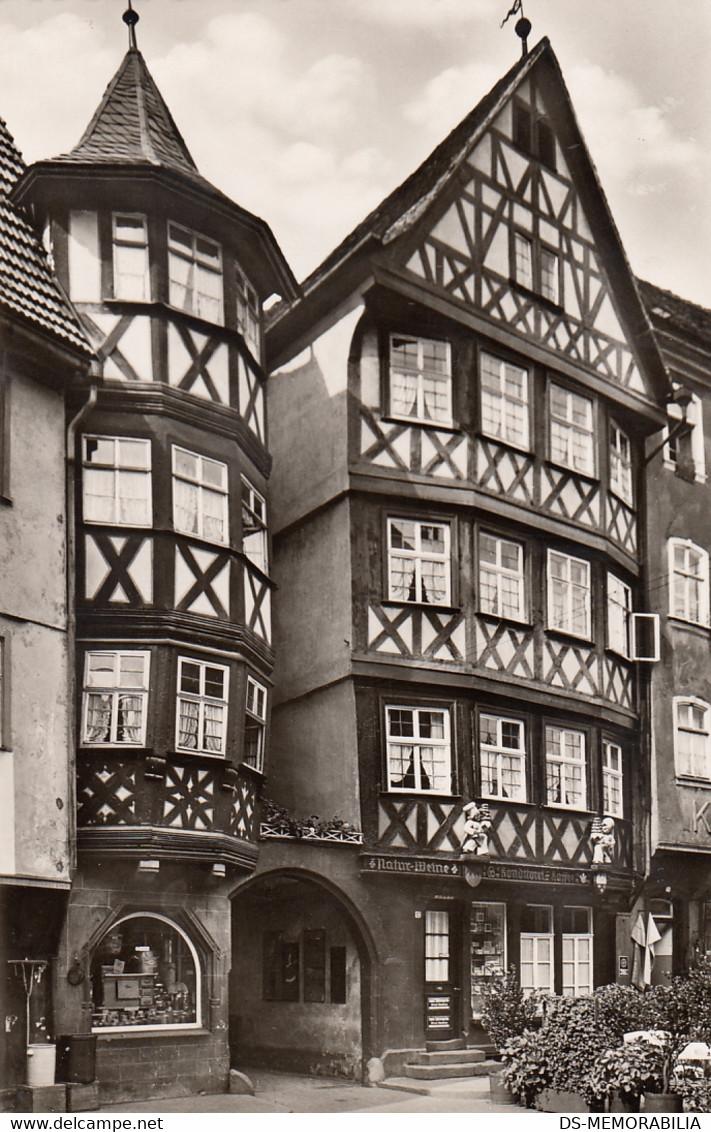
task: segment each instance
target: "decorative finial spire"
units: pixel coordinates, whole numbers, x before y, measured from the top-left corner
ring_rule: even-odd
[[[519,14],[520,17],[515,25],[515,32],[522,41],[522,54],[525,58],[528,52],[528,36],[531,30],[531,23],[525,16],[523,10],[523,0],[514,0],[514,3],[502,22],[500,26],[503,27],[510,17]]]
[[[128,8],[123,14],[122,18],[129,30],[129,48],[133,50],[137,50],[137,42],[135,29],[140,17],[137,13],[133,10],[131,0],[128,0]]]

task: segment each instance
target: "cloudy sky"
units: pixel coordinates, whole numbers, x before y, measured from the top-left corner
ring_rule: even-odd
[[[202,173],[230,196],[268,221],[300,279],[388,192],[405,178],[518,57],[520,46],[511,21],[499,28],[512,0],[134,0],[140,15],[138,43]],[[587,142],[636,274],[711,308],[711,227],[708,186],[711,180],[711,0],[523,0],[533,27],[531,45],[548,35],[560,62]],[[123,0],[0,0],[0,111],[28,162],[72,148],[87,124],[127,46]]]

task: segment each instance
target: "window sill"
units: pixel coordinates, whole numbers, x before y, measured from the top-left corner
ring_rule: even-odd
[[[0,505],[10,507],[14,506],[13,500],[10,496],[0,493]]]
[[[126,751],[152,753],[152,749],[146,746],[145,742],[137,743],[121,743],[117,742],[111,743],[93,743],[83,740],[78,744],[82,751],[98,750],[111,753],[120,754]]]
[[[253,766],[245,762],[240,762],[237,766],[237,770],[240,772],[244,771],[251,775],[259,782],[265,781],[265,772],[263,768],[261,769]]]
[[[591,472],[581,470],[555,461],[547,458],[544,462],[546,466],[554,469],[578,476],[583,479],[587,480],[591,484],[596,484],[600,487],[600,477],[595,471]]]
[[[697,622],[685,619],[676,615],[669,614],[668,619],[669,623],[678,628],[690,629],[707,635],[711,629],[711,626],[707,623]]]
[[[519,629],[525,629],[532,630],[534,626],[532,621],[528,619],[519,619],[512,617],[503,616],[482,610],[477,610],[477,616]]]
[[[578,806],[568,803],[559,803],[548,801],[541,804],[541,809],[548,809],[573,812],[577,814],[583,814],[592,819],[597,816],[596,811],[590,809],[586,806]]]
[[[624,497],[621,493],[617,492],[614,488],[610,487],[609,492],[617,501],[621,503],[636,515],[636,508],[633,500]]]
[[[431,602],[400,600],[389,598],[383,600],[381,603],[383,607],[400,609],[407,608],[427,610],[431,609],[444,614],[455,614],[460,612],[460,607],[446,604],[438,604]]]
[[[380,797],[386,797],[390,798],[397,797],[407,797],[415,799],[421,798],[433,800],[440,800],[451,802],[456,802],[462,800],[463,796],[458,793],[451,793],[432,791],[420,791],[410,788],[403,788],[392,787],[380,790]]]
[[[534,454],[529,447],[517,445],[504,438],[487,434],[482,431],[478,431],[476,435],[478,439],[497,444],[501,448],[509,450],[519,455],[527,456],[533,460]]]
[[[392,424],[407,425],[434,430],[453,433],[458,433],[462,432],[461,427],[451,422],[447,423],[410,417],[400,417],[389,414],[384,414],[381,418],[381,423]]]
[[[677,785],[700,788],[711,789],[711,778],[703,777],[699,777],[691,775],[677,774],[676,779]]]
[[[610,646],[606,646],[604,654],[612,656],[629,664],[633,664],[633,658],[621,651]]]
[[[547,626],[545,631],[547,637],[553,637],[560,638],[564,643],[568,643],[582,645],[590,648],[594,648],[594,642],[590,636],[578,635],[574,633],[554,627]]]
[[[539,292],[527,287],[518,281],[511,275],[508,280],[511,287],[524,296],[535,301],[553,313],[560,315],[565,313],[565,308],[560,302],[556,302],[543,295]]]
[[[183,1025],[171,1025],[148,1027],[102,1027],[92,1028],[91,1033],[99,1039],[103,1037],[109,1040],[116,1040],[148,1038],[169,1038],[173,1036],[183,1039],[188,1036],[203,1037],[211,1037],[211,1031],[205,1028],[200,1024],[187,1024]]]

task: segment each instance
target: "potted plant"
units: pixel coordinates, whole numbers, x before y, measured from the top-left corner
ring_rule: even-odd
[[[481,991],[482,1006],[481,1024],[487,1033],[500,1057],[512,1039],[520,1036],[539,1021],[540,1009],[537,999],[524,993],[515,970],[512,966],[506,973],[491,980]],[[503,1078],[503,1066],[489,1073],[489,1086],[492,1100],[499,1104],[514,1104],[515,1097]]]
[[[590,1090],[598,1100],[607,1102],[611,1111],[639,1112],[641,1095],[653,1087],[657,1070],[657,1059],[649,1043],[634,1042],[622,1044],[602,1052],[592,1068],[589,1077]]]

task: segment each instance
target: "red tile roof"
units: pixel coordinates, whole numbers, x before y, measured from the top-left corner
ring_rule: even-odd
[[[10,202],[9,195],[13,186],[25,171],[24,162],[4,121],[0,120],[0,313],[18,317],[86,355],[90,355],[91,351],[77,319],[53,277],[43,248],[22,210]]]

